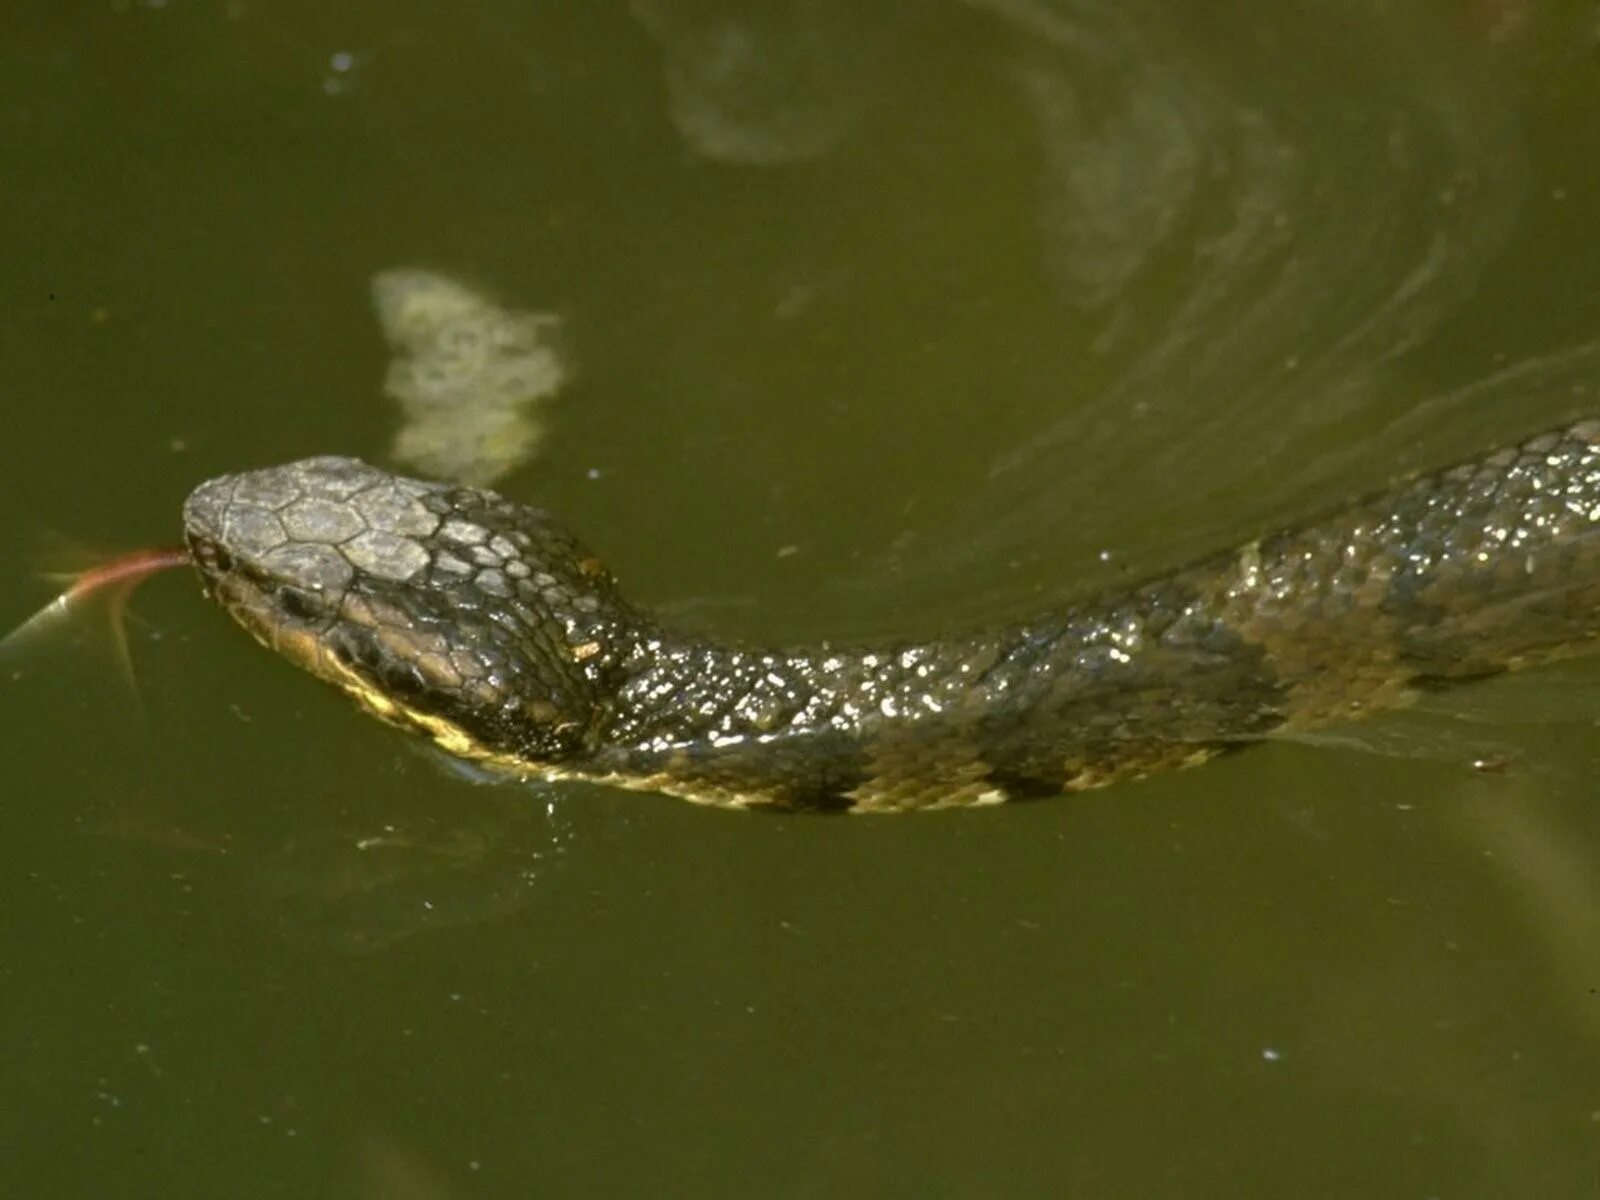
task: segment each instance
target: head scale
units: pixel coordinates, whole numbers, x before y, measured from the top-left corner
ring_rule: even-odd
[[[624,637],[628,614],[607,573],[544,512],[507,502],[496,493],[393,476],[352,458],[323,457],[212,480],[195,489],[184,505],[185,536],[206,591],[264,644],[345,691],[384,720],[425,733],[453,754],[513,768],[553,767],[584,753],[604,712],[604,676]]]

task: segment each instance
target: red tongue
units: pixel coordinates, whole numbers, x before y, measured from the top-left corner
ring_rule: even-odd
[[[180,548],[146,548],[118,556],[72,576],[65,590],[20,625],[0,637],[0,657],[8,657],[74,614],[82,602],[105,593],[110,593],[111,632],[117,656],[131,678],[127,648],[122,624],[123,606],[132,590],[152,574],[190,562],[187,551]]]
[[[103,589],[119,585],[132,589],[150,575],[169,568],[185,565],[190,561],[187,551],[181,548],[149,548],[131,552],[86,570],[77,576],[58,600],[64,605],[70,605]]]

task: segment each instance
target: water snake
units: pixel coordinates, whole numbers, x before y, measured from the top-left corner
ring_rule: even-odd
[[[264,644],[345,691],[381,719],[426,735],[450,754],[514,776],[585,779],[738,808],[887,811],[989,804],[1091,788],[1202,760],[1271,735],[1358,716],[1432,687],[1481,677],[1581,649],[1600,632],[1600,420],[1588,420],[1436,473],[1414,477],[1329,515],[1164,574],[1001,627],[885,645],[770,648],[724,643],[679,633],[624,600],[612,576],[549,514],[479,488],[402,478],[351,458],[323,457],[214,479],[195,489],[184,506],[186,540],[207,592]]]

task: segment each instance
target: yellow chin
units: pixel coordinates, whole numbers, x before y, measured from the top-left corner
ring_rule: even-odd
[[[488,748],[453,721],[410,706],[388,694],[329,651],[315,629],[281,617],[256,585],[236,575],[219,581],[215,595],[225,609],[263,645],[313,675],[350,696],[366,712],[395,727],[427,737],[448,754],[501,772],[526,776],[537,773],[536,768],[515,756]]]

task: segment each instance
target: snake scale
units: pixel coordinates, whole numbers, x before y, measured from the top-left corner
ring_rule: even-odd
[[[732,807],[879,812],[989,804],[1087,789],[1202,760],[1273,734],[1359,716],[1425,690],[1582,650],[1600,631],[1600,421],[1588,420],[1437,473],[1414,477],[1339,511],[1156,577],[1008,625],[938,639],[867,646],[751,647],[683,635],[625,601],[610,574],[549,515],[483,489],[397,477],[352,458],[322,457],[214,479],[195,489],[184,506],[186,541],[207,592],[262,643],[345,691],[383,720],[426,735],[450,754],[517,777],[578,778]]]

